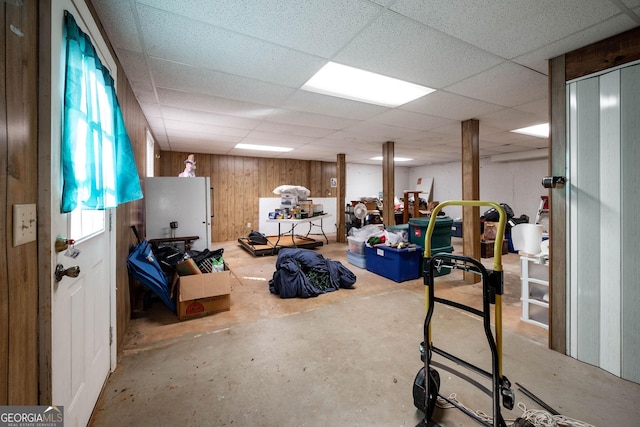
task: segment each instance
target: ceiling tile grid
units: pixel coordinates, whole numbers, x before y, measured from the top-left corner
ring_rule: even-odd
[[[428,0],[180,0],[91,0],[161,149],[210,153],[335,161],[337,153],[346,153],[348,162],[375,164],[371,157],[380,155],[384,141],[395,140],[395,154],[414,158],[403,165],[412,166],[460,160],[461,120],[477,119],[480,123],[480,156],[545,148],[548,139],[513,134],[510,130],[548,121],[547,80],[549,59],[640,25],[640,0]],[[390,108],[302,91],[301,86],[329,60],[437,89],[434,93],[395,108]],[[293,152],[275,154],[234,149],[235,142],[255,143],[293,147]]]

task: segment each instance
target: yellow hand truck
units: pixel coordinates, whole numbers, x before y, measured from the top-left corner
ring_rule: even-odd
[[[486,201],[463,200],[442,202],[433,209],[425,238],[423,273],[425,289],[426,311],[423,340],[420,346],[421,359],[424,363],[415,378],[413,386],[414,406],[424,413],[424,418],[416,427],[435,427],[439,425],[432,419],[438,397],[443,399],[479,423],[489,427],[507,427],[500,411],[500,397],[504,407],[510,410],[514,407],[515,395],[511,388],[511,383],[502,373],[502,298],[504,286],[504,278],[502,266],[502,246],[507,218],[504,209],[497,203]],[[481,262],[473,258],[444,252],[431,255],[431,238],[438,214],[445,206],[491,206],[499,212],[499,219],[495,242],[493,270],[487,270]],[[491,373],[433,345],[431,332],[432,318],[436,302],[457,308],[473,314],[482,318],[484,330],[491,352]],[[492,423],[490,423],[454,400],[440,393],[440,378],[432,360],[434,353],[492,381],[492,389],[488,388],[464,374],[451,369],[447,369],[491,396],[493,405]],[[434,276],[441,268],[458,269],[480,275],[482,279],[483,289],[483,310],[434,296]],[[491,328],[491,308],[492,304],[495,324],[495,337]]]

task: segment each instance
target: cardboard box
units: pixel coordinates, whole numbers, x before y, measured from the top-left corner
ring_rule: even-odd
[[[230,296],[231,288],[236,280],[225,263],[225,271],[210,273],[180,276],[178,280],[178,288],[176,302],[178,318],[184,320],[230,310]]]
[[[493,258],[495,254],[494,255],[495,247],[495,240],[481,240],[481,258]],[[508,241],[503,239],[502,251],[502,255],[508,254]]]

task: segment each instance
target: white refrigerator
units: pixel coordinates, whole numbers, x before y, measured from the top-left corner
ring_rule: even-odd
[[[194,236],[200,237],[192,243],[192,249],[198,250],[211,249],[211,228],[213,217],[213,189],[210,185],[210,177],[146,177],[145,182],[144,196],[145,202],[146,226],[146,239]],[[171,229],[171,222],[177,223],[177,229]]]

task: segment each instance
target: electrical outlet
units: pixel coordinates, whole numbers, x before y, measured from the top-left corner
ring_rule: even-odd
[[[36,204],[17,204],[13,206],[13,247],[37,240],[36,239],[37,223],[36,208]]]
[[[251,228],[251,224],[249,221],[246,225],[247,228]]]

